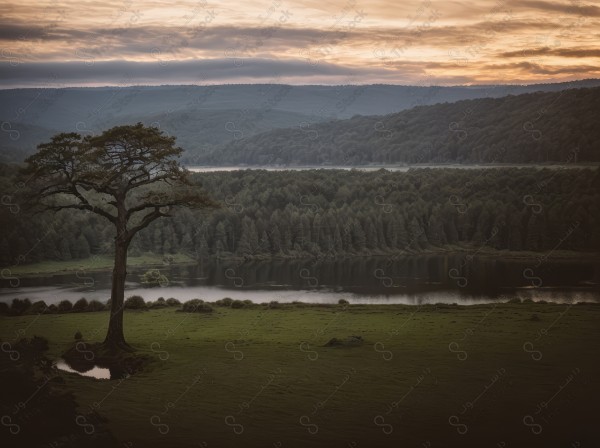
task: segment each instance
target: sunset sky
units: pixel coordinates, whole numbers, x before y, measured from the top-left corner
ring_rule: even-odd
[[[271,83],[310,84],[367,84],[376,83],[430,85],[551,82],[600,77],[600,2],[526,0],[520,1],[496,1],[490,0],[448,1],[280,0],[241,2],[208,0],[192,1],[43,1],[3,0],[0,11],[0,87],[159,84]]]

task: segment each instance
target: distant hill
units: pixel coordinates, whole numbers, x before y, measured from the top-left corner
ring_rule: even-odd
[[[177,137],[177,145],[186,149],[183,155],[183,162],[187,164],[194,164],[204,157],[197,158],[216,146],[232,140],[242,140],[263,132],[281,128],[295,127],[308,122],[309,116],[293,112],[274,110],[259,110],[255,109],[239,110],[185,110],[164,114],[160,114],[144,117],[141,121],[148,125],[158,126],[169,134]],[[123,121],[133,123],[137,121],[132,117]]]
[[[494,98],[537,91],[548,92],[560,91],[572,87],[587,87],[600,86],[600,80],[593,79],[567,83],[529,85],[432,87],[387,85],[309,86],[294,86],[274,84],[197,86],[147,86],[55,89],[49,88],[0,90],[0,120],[3,124],[0,139],[1,156],[3,160],[15,160],[34,151],[36,145],[58,132],[97,133],[114,125],[137,122],[152,123],[169,133],[177,136],[191,164],[199,155],[202,159],[212,147],[237,139],[242,140],[262,132],[280,128],[293,127],[305,130],[308,125],[335,119],[346,119],[358,115],[381,115],[402,111],[416,106],[487,97]],[[18,140],[12,140],[7,129],[17,129],[21,136]]]
[[[26,156],[34,151],[38,144],[49,139],[53,135],[59,131],[34,125],[21,123],[16,124],[3,120],[0,124],[0,162],[4,163],[15,162],[21,162]]]
[[[247,164],[252,165],[350,165],[416,163],[536,163],[555,162],[559,163],[600,161],[600,127],[597,122],[600,115],[600,88],[562,90],[558,92],[541,92],[498,98],[467,100],[430,106],[420,106],[398,113],[381,116],[358,117],[316,124],[309,127],[277,130],[227,144],[205,157],[204,164],[227,165]]]

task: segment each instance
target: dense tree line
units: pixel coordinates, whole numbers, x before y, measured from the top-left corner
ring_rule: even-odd
[[[419,169],[406,172],[323,170],[276,172],[253,170],[197,174],[207,192],[223,205],[213,212],[180,210],[173,219],[156,221],[138,235],[130,248],[130,256],[152,251],[159,254],[187,253],[194,257],[209,256],[242,256],[246,257],[391,254],[402,251],[417,252],[439,248],[465,247],[520,251],[525,250],[545,252],[556,250],[600,251],[600,171],[593,169],[551,169],[500,168],[480,170]],[[18,206],[15,195],[7,194],[0,220],[3,231],[0,240],[1,262],[3,266],[46,260],[85,259],[96,254],[112,254],[114,231],[102,218],[89,213],[68,211],[30,216]],[[1,178],[3,191],[14,192],[13,171],[4,165]]]
[[[209,164],[236,165],[240,164],[259,165],[279,164],[288,165],[349,165],[411,163],[491,163],[600,162],[600,156],[600,128],[596,123],[600,107],[600,88],[570,89],[559,92],[541,92],[498,98],[477,99],[417,107],[397,113],[383,116],[357,116],[350,119],[313,124],[304,123],[292,129],[281,129],[234,141],[209,153],[201,160]]]

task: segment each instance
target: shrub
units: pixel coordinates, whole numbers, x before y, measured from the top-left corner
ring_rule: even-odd
[[[151,287],[161,286],[165,286],[169,284],[168,278],[157,269],[150,269],[144,273],[141,277],[141,282],[144,286]]]
[[[533,300],[529,298],[525,299],[524,300],[523,298],[522,303],[529,303],[527,304],[533,303]]]
[[[210,305],[205,303],[202,307],[196,309],[196,312],[209,313],[213,312],[213,308]]]
[[[521,303],[521,299],[519,298],[512,298],[514,299],[510,299],[507,303],[519,303],[519,304]]]
[[[77,331],[74,336],[74,339],[77,340],[81,340],[83,337],[81,332],[79,331]]]
[[[105,305],[100,302],[97,300],[91,300],[89,303],[87,310],[88,311],[93,312],[102,311],[105,309]]]
[[[251,300],[245,299],[247,300],[243,300],[243,302],[244,304],[250,306],[248,305],[253,305],[253,302]]]
[[[215,305],[219,306],[228,307],[232,305],[233,299],[227,297],[216,301],[215,304]]]
[[[4,302],[0,302],[0,314],[8,314],[9,310],[9,308],[8,304]]]
[[[362,336],[357,336],[353,335],[348,337],[344,339],[332,338],[323,346],[328,347],[352,347],[361,345],[365,342]]]
[[[181,303],[178,299],[172,298],[168,298],[166,302],[168,306],[180,306],[181,304]]]
[[[70,301],[66,300],[62,300],[58,305],[58,312],[61,313],[69,312],[72,310],[73,306],[73,305]]]
[[[231,308],[235,309],[239,309],[244,307],[246,305],[240,300],[233,300],[231,304]]]
[[[209,313],[213,311],[212,307],[204,302],[203,300],[199,299],[193,299],[188,301],[183,304],[182,311],[186,312]]]
[[[12,313],[20,315],[21,314],[31,307],[31,301],[28,299],[19,299],[15,298],[12,302],[11,309]]]
[[[145,303],[144,298],[138,295],[134,295],[127,298],[124,303],[124,308],[127,309],[141,309],[145,308]]]
[[[270,301],[268,307],[271,309],[281,308],[281,306],[278,301]]]
[[[88,299],[82,298],[73,304],[72,311],[77,312],[81,312],[86,311],[89,305],[89,304],[87,300]]]
[[[299,301],[295,301],[291,302],[293,306],[298,308],[306,307],[310,306],[312,305]]]
[[[30,342],[30,346],[36,350],[42,352],[48,350],[49,346],[48,341],[46,338],[39,336],[34,335]]]
[[[195,308],[201,306],[204,302],[203,300],[199,299],[192,299],[188,301],[183,303],[182,310],[187,312],[191,312],[195,311]]]
[[[48,313],[54,314],[58,312],[58,307],[54,304],[50,304],[48,308]]]
[[[339,305],[348,305],[349,303],[348,301],[344,299],[340,299],[338,302]]]
[[[148,307],[153,309],[158,308],[163,308],[168,306],[164,298],[161,297],[154,302],[149,302],[147,305]]]
[[[47,304],[43,301],[36,301],[28,308],[27,313],[30,314],[41,314],[46,313],[48,308]]]
[[[458,306],[458,304],[456,303],[449,303],[451,304],[443,303],[439,303],[439,302],[434,304],[434,309],[437,310],[446,309],[450,309]]]

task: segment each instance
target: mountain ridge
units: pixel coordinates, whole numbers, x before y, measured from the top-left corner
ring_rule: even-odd
[[[543,163],[600,162],[600,150],[597,146],[600,136],[595,120],[600,112],[600,87],[562,90],[558,92],[538,92],[494,98],[485,98],[417,107],[393,114],[374,116],[357,116],[349,119],[318,123],[303,129],[280,129],[226,144],[204,157],[203,163],[211,165],[353,165],[415,163]]]
[[[0,90],[0,120],[2,124],[0,135],[0,160],[14,162],[22,161],[25,156],[35,151],[36,146],[59,132],[99,133],[113,125],[140,122],[156,125],[169,134],[178,137],[178,143],[186,149],[187,162],[197,163],[206,158],[206,154],[232,141],[281,128],[300,128],[306,130],[320,122],[345,119],[358,115],[385,115],[424,105],[440,104],[468,99],[498,97],[535,91],[562,91],[572,86],[600,86],[599,78],[572,82],[522,85],[456,86],[403,86],[383,84],[334,86],[269,84],[233,84],[200,86],[184,85],[109,87],[24,88]],[[15,130],[19,131],[21,138],[14,140]]]

